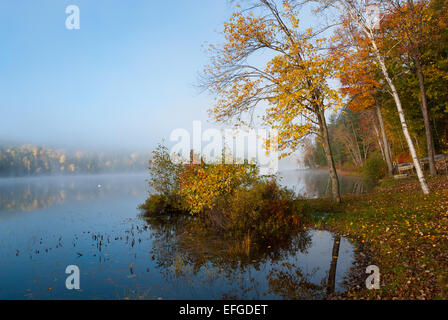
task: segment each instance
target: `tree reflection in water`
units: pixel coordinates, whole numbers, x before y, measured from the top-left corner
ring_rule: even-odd
[[[337,263],[339,255],[339,253],[341,238],[339,235],[335,235],[334,238],[334,243],[332,253],[332,259],[330,267],[328,280],[327,287],[327,294],[331,294],[334,293],[335,289],[335,283],[336,273]]]
[[[297,262],[297,253],[306,254],[312,243],[312,234],[317,231],[298,226],[294,233],[278,235],[275,239],[253,239],[248,235],[236,239],[229,238],[225,234],[211,233],[203,226],[199,218],[181,214],[167,214],[145,219],[153,233],[153,246],[152,257],[166,281],[173,281],[180,280],[184,283],[195,282],[200,278],[209,285],[214,282],[223,282],[227,284],[225,292],[218,298],[225,299],[261,298],[268,294],[285,299],[316,299],[323,298],[327,294],[334,292],[337,258],[332,260],[329,275],[317,282],[314,276],[319,267],[306,273]],[[337,255],[333,246],[333,258]]]
[[[323,170],[286,170],[280,171],[279,175],[281,183],[289,188],[294,189],[298,195],[304,198],[318,198],[331,197],[331,187],[330,178],[328,172]],[[372,183],[359,177],[340,174],[340,189],[342,194],[363,194],[371,191],[373,187]]]

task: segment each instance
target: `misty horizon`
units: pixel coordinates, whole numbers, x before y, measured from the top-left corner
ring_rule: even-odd
[[[218,33],[233,10],[227,1],[208,1],[198,0],[173,4],[134,1],[132,7],[121,1],[79,1],[75,4],[80,8],[80,27],[76,30],[70,30],[65,27],[66,7],[72,3],[68,1],[52,2],[36,2],[18,1],[0,4],[0,18],[7,27],[0,30],[3,48],[0,61],[2,76],[0,80],[0,108],[2,116],[0,120],[0,145],[22,145],[27,144],[72,150],[101,151],[150,152],[160,142],[169,140],[170,133],[177,128],[191,129],[192,121],[199,120],[205,124],[209,121],[207,110],[213,106],[214,97],[198,90],[198,75],[210,59],[206,47],[223,36]],[[304,20],[311,19],[304,13]]]

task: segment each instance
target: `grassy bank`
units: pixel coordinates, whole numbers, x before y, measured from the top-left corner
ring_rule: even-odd
[[[419,188],[417,180],[412,179],[399,181],[391,180],[384,181],[372,194],[344,197],[342,204],[334,204],[331,200],[319,199],[302,202],[303,210],[307,212],[317,212],[311,220],[310,227],[326,229],[338,232],[354,241],[358,247],[356,261],[349,280],[347,293],[341,298],[360,299],[448,299],[448,178],[445,176],[428,179],[433,192],[428,196],[423,195]],[[381,272],[381,290],[366,290],[365,279],[369,276],[365,273],[366,265],[378,265]]]

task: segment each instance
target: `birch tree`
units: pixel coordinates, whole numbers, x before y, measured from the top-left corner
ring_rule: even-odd
[[[337,31],[337,42],[332,45],[331,53],[336,57],[338,57],[340,65],[338,77],[341,85],[341,92],[347,101],[346,107],[357,112],[369,109],[373,109],[378,120],[380,140],[379,144],[385,161],[388,167],[388,175],[392,177],[393,171],[392,156],[386,131],[381,106],[382,96],[385,90],[385,84],[379,81],[376,68],[371,62],[371,51],[368,44],[368,40],[358,30],[354,30],[348,21],[344,21]]]
[[[407,55],[413,64],[410,69],[416,74],[419,86],[420,104],[425,130],[427,150],[430,174],[437,175],[434,156],[435,152],[433,136],[431,130],[428,101],[426,90],[425,77],[423,71],[423,46],[428,40],[424,30],[425,25],[431,23],[430,16],[426,13],[429,2],[424,0],[416,1],[416,3],[412,0],[382,0],[388,6],[387,23],[390,40],[400,43],[398,53],[400,56]]]
[[[430,190],[428,186],[416,151],[415,146],[409,131],[406,119],[401,100],[393,80],[386,66],[386,57],[381,52],[378,43],[377,34],[379,21],[372,21],[372,16],[368,14],[370,6],[379,5],[367,0],[319,0],[326,7],[331,7],[337,9],[345,17],[349,18],[362,31],[369,41],[370,46],[377,63],[389,88],[395,103],[403,132],[405,138],[409,149],[421,188],[424,194],[429,194]]]

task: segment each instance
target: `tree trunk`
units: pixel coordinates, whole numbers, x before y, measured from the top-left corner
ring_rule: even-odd
[[[378,145],[380,149],[383,160],[386,162],[386,158],[385,153],[381,139],[379,131],[377,126],[375,122],[376,121],[372,121],[372,123],[375,133],[377,140]]]
[[[424,82],[424,78],[420,61],[418,57],[414,58],[416,65],[416,70],[419,82],[421,101],[421,108],[424,120],[425,131],[427,144],[427,152],[429,160],[430,175],[434,176],[437,174],[434,156],[435,156],[434,145],[433,138],[430,125],[429,112],[428,114],[427,100]]]
[[[373,29],[364,21],[360,17],[362,14],[352,1],[346,0],[341,0],[342,5],[347,9],[351,17],[361,28],[369,39],[371,45],[382,72],[391,90],[396,106],[404,135],[409,148],[421,187],[424,194],[429,194],[430,190],[426,182],[416,150],[410,135],[399,95],[393,82],[388,73],[384,59],[381,55],[376,42]]]
[[[380,53],[372,34],[368,33],[374,52],[379,63],[383,74],[392,92],[393,97],[395,102],[405,138],[409,148],[417,174],[422,190],[424,194],[429,194],[430,190],[426,182],[418,157],[414,144],[410,135],[404,113],[401,102],[398,93],[394,84],[388,73],[384,60]]]
[[[376,103],[375,106],[376,112],[380,127],[380,129],[382,137],[383,144],[386,161],[388,168],[388,175],[391,177],[393,174],[393,167],[391,154],[390,147],[388,142],[386,133],[384,123],[380,106]]]
[[[316,112],[317,116],[323,144],[324,149],[328,167],[329,167],[331,181],[332,183],[332,190],[333,198],[336,203],[340,203],[341,201],[340,192],[339,181],[335,166],[332,152],[329,137],[328,130],[325,117],[323,110],[320,109]]]
[[[351,126],[354,138],[354,141],[360,164],[361,167],[364,164],[362,160],[362,157],[358,142],[358,140],[355,129],[354,128],[353,122],[349,119]]]

